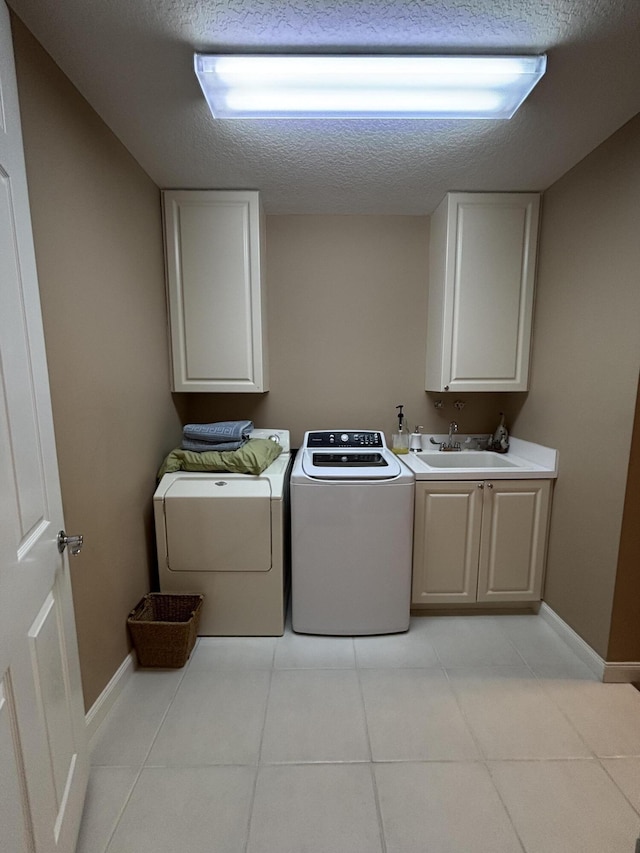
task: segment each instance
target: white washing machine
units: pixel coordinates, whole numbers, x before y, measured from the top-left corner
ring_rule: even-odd
[[[153,496],[160,588],[162,592],[182,592],[205,594],[199,629],[200,635],[273,636],[283,635],[289,568],[289,481],[291,462],[289,431],[257,429],[250,436],[256,438],[273,438],[281,444],[283,451],[261,475],[253,475],[216,472],[206,473],[177,472],[164,475]]]
[[[308,431],[295,460],[291,476],[292,549],[292,627],[295,632],[332,635],[358,635],[403,632],[409,628],[411,591],[414,476],[387,447],[383,432],[368,430]]]

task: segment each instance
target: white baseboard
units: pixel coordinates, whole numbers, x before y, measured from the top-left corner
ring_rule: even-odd
[[[616,662],[614,663],[606,663],[603,681],[609,683],[623,683],[640,682],[640,662]]]
[[[85,716],[87,739],[90,744],[100,725],[119,697],[127,681],[136,667],[136,657],[132,651],[127,656],[111,679]]]
[[[575,631],[543,601],[540,607],[539,614],[596,676],[599,680],[604,681],[606,663]]]
[[[640,682],[640,662],[608,662],[603,659],[565,622],[544,602],[540,606],[539,614],[556,632],[600,680],[606,683],[623,683]]]

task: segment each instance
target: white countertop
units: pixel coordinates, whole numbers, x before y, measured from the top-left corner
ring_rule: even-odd
[[[508,479],[555,479],[558,475],[558,451],[553,449],[510,436],[510,450],[505,454],[497,454],[490,451],[441,451],[434,446],[432,450],[412,452],[397,457],[414,472],[416,480],[441,480]],[[447,455],[446,467],[438,467],[434,464],[429,465],[430,460],[434,463],[440,457]],[[506,467],[494,467],[504,463],[511,463]],[[482,464],[486,460],[487,465]]]

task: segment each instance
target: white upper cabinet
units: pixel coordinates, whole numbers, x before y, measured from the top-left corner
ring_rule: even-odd
[[[266,309],[264,271],[264,219],[258,191],[163,191],[166,266],[172,365],[172,390],[200,392],[263,392],[268,390],[268,378],[266,344]]]
[[[540,197],[538,193],[449,193],[434,212],[431,222],[427,348],[426,389],[430,391],[526,391],[528,379]]]

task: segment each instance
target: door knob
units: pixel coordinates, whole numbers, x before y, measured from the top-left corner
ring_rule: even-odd
[[[83,535],[74,535],[68,536],[63,529],[58,533],[57,542],[59,553],[62,554],[67,546],[69,546],[71,555],[76,556],[79,554],[83,546]]]

